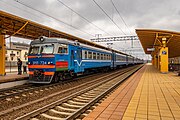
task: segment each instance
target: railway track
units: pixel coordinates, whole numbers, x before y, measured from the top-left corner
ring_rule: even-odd
[[[139,66],[137,67],[132,67],[124,70],[118,73],[116,73],[112,76],[106,77],[106,79],[96,84],[94,84],[84,89],[74,93],[68,96],[49,104],[45,106],[40,108],[21,116],[21,117],[16,118],[16,120],[21,120],[28,119],[32,118],[32,120],[42,120],[46,119],[63,120],[67,119],[68,120],[72,120],[77,118],[80,116],[86,116],[86,113],[83,113],[86,111],[92,106],[94,105],[108,94],[114,90],[118,86],[127,78],[133,74],[135,72],[143,66]]]
[[[5,89],[0,91],[0,99],[3,99],[14,95],[14,96],[21,93],[28,91],[29,91],[35,88],[36,87],[31,84],[25,84],[27,85],[23,85],[11,88]]]
[[[102,73],[97,73],[99,74],[92,74],[85,76],[81,76],[77,78],[72,79],[65,81],[61,81],[61,82],[48,85],[44,85],[40,84],[40,85],[35,84],[37,85],[33,84],[27,84],[19,86],[17,86],[15,87],[2,90],[0,90],[0,100],[5,99],[7,99],[7,101],[11,100],[13,97],[17,97],[17,96],[21,97],[23,93],[28,93],[29,91],[30,95],[32,91],[46,90],[51,89],[55,87],[58,87],[63,84],[70,84],[70,83],[81,79],[85,79],[91,77],[96,78],[94,77],[98,76],[96,77],[101,76]],[[34,92],[37,93],[39,92]],[[109,74],[108,72],[107,74]],[[104,73],[103,74],[104,76]]]
[[[74,92],[80,91],[80,90],[97,83],[97,82],[102,81],[108,78],[113,78],[113,76],[115,76],[119,73],[131,69],[136,66],[132,66],[134,67],[130,67],[126,68],[111,72],[105,73],[99,75],[95,74],[86,76],[85,77],[77,78],[77,81],[70,81],[72,82],[67,81],[66,84],[62,84],[56,83],[60,85],[56,85],[58,86],[52,84],[52,86],[48,88],[47,85],[45,88],[45,85],[43,90],[41,86],[40,85],[39,89],[31,92],[28,92],[21,95],[23,96],[17,97],[15,95],[14,99],[11,95],[12,99],[10,101],[2,100],[1,101],[2,106],[0,108],[0,117],[5,120],[8,119],[14,119],[19,116],[20,116],[24,113],[27,113],[36,109],[40,106],[45,106],[45,105],[53,102],[69,95]]]
[[[95,75],[97,76],[100,74],[95,74],[93,75],[83,76],[70,80],[65,81],[61,81],[61,82],[48,85],[44,85],[40,84],[40,85],[35,84],[37,85],[33,84],[27,84],[19,86],[18,86],[11,88],[0,90],[0,100],[3,99],[4,99],[16,96],[20,94],[27,93],[27,92],[36,91],[40,89],[41,89],[41,90],[50,88],[51,89],[54,87],[58,87],[60,85],[68,83],[69,84],[71,82],[77,81],[79,79],[85,79],[87,78]]]

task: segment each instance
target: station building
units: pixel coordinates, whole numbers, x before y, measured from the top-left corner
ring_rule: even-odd
[[[6,63],[6,67],[13,66],[11,67],[16,66],[17,66],[17,60],[19,57],[22,61],[24,65],[26,63],[28,59],[27,55],[28,55],[29,44],[16,42],[12,42],[7,46],[6,51],[6,58],[5,56]]]

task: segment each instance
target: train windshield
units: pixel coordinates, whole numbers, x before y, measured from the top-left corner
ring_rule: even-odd
[[[30,46],[29,54],[38,54],[39,50],[40,47],[38,46],[32,46],[31,48]]]
[[[51,45],[47,45],[41,46],[41,49],[40,54],[52,54],[54,50],[54,45],[53,44]]]

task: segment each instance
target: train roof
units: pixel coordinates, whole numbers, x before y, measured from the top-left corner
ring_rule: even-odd
[[[35,40],[31,42],[31,45],[37,44],[48,43],[61,43],[74,45],[78,44],[82,44],[82,46],[86,45],[84,46],[88,45],[92,47],[94,47],[109,51],[111,51],[121,54],[125,55],[130,56],[130,55],[124,53],[117,50],[116,50],[109,48],[106,47],[92,42],[85,40],[84,41],[84,42],[76,40],[75,41],[67,39],[61,38],[57,38],[49,37],[51,38],[44,37],[40,37],[40,38]]]

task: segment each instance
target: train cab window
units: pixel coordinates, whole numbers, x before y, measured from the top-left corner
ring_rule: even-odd
[[[97,58],[99,61],[100,57],[100,54],[98,52],[97,54]]]
[[[31,46],[29,50],[29,54],[38,54],[39,52],[39,48],[41,47],[37,46]]]
[[[44,54],[52,54],[54,51],[54,44],[50,44],[52,45],[45,45],[41,46],[41,52],[39,53]]]
[[[92,52],[88,52],[88,59],[92,59]]]
[[[60,44],[58,49],[58,53],[63,54],[67,54],[68,52],[68,46],[64,44]]]
[[[93,52],[93,59],[96,59],[96,54],[97,53]]]

